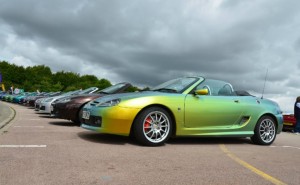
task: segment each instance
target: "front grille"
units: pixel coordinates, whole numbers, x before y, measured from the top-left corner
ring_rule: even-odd
[[[97,127],[101,127],[102,125],[102,117],[98,116],[90,116],[88,120],[87,119],[83,119],[82,122],[83,123],[87,125]]]
[[[41,106],[43,107],[40,107],[40,110],[45,110],[45,106]]]

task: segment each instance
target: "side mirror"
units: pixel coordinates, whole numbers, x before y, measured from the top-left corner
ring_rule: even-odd
[[[200,90],[196,90],[195,93],[197,95],[208,95],[209,93],[208,89],[198,89]]]

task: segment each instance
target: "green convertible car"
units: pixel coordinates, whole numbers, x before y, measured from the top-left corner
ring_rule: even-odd
[[[171,80],[149,90],[140,92],[110,95],[93,100],[83,108],[82,121],[81,127],[102,133],[114,134],[127,136],[132,135],[140,144],[150,146],[156,146],[161,145],[167,141],[171,136],[186,136],[225,137],[250,137],[255,144],[266,145],[270,145],[281,131],[283,126],[283,119],[282,112],[278,104],[270,100],[252,96],[245,92],[243,93],[234,91],[231,84],[220,80],[206,79],[203,77],[185,77]]]

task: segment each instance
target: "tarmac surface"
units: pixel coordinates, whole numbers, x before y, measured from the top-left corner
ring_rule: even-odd
[[[15,114],[12,120],[0,130],[0,185],[56,185],[60,184],[67,185],[128,185],[145,185],[152,184],[175,185],[269,185],[273,184],[280,185],[300,185],[300,136],[289,132],[283,132],[277,136],[273,144],[269,146],[254,145],[249,138],[171,138],[165,145],[158,147],[146,147],[138,145],[135,140],[128,137],[103,134],[83,129],[70,121],[61,119],[54,119],[46,114],[37,113],[33,108],[6,102],[0,102],[1,108],[1,114],[9,117],[9,113],[4,114],[3,106],[10,107]]]
[[[15,115],[15,111],[10,107],[8,105],[1,102],[0,103],[0,129],[4,127],[7,124],[13,119]]]

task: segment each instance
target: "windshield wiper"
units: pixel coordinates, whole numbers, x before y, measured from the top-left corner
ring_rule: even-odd
[[[158,88],[160,89],[155,89],[152,91],[159,91],[166,92],[170,92],[177,93],[178,91],[174,89],[166,88]]]

